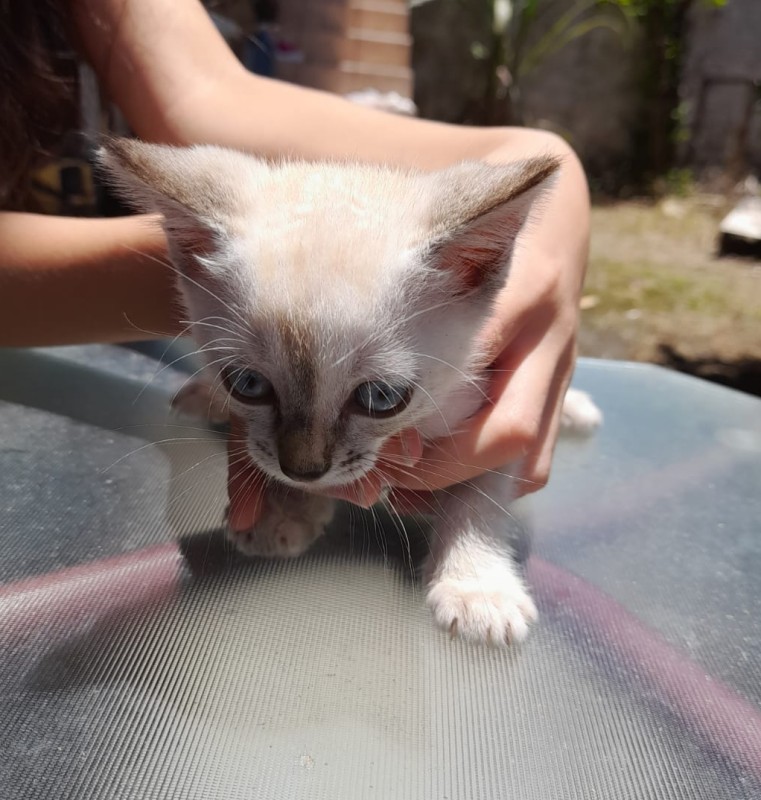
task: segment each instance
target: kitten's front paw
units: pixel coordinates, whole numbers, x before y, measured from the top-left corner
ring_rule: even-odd
[[[454,636],[458,635],[470,641],[500,646],[522,641],[527,637],[529,624],[537,619],[538,613],[535,605],[518,578],[510,570],[482,578],[439,578],[430,584],[427,599],[437,624]]]
[[[238,550],[246,555],[276,558],[285,558],[296,557],[302,554],[324,533],[334,514],[335,501],[330,498],[297,492],[280,496],[268,496],[263,515],[254,528],[241,532],[228,529],[228,539],[233,542]]]

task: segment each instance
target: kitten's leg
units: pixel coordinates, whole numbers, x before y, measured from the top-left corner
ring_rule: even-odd
[[[459,635],[471,641],[502,645],[521,641],[527,636],[529,624],[537,619],[537,610],[527,591],[510,548],[510,527],[517,524],[506,508],[513,495],[513,480],[503,475],[489,473],[448,490],[434,493],[434,501],[441,504],[435,515],[440,518],[433,530],[430,553],[424,573],[428,588],[427,601],[438,624],[453,635]]]
[[[267,489],[264,500],[264,510],[259,522],[251,529],[241,532],[228,530],[228,537],[243,554],[266,557],[296,557],[305,552],[324,532],[333,517],[336,503],[333,499],[285,487],[272,487]]]

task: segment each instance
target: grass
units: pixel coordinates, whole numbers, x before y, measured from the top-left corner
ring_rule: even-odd
[[[646,310],[653,312],[692,311],[704,314],[716,315],[728,312],[727,298],[719,287],[707,286],[702,282],[683,275],[673,274],[655,268],[647,261],[627,262],[601,256],[596,258],[591,270],[586,290],[598,294],[600,311],[628,312],[633,309]]]
[[[602,355],[640,360],[658,360],[664,344],[689,357],[708,357],[722,359],[761,358],[761,264],[746,260],[715,257],[718,223],[727,209],[722,202],[711,197],[693,196],[685,198],[670,198],[659,204],[625,202],[593,208],[593,233],[582,320],[581,352],[588,355]]]

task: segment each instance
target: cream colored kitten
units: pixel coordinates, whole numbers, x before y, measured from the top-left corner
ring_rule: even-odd
[[[498,292],[505,284],[515,243],[537,198],[547,189],[560,164],[549,156],[502,166],[468,162],[433,173],[351,164],[268,163],[241,153],[209,146],[180,149],[122,140],[108,144],[100,160],[114,181],[139,208],[162,212],[174,262],[182,276],[178,282],[197,338],[215,372],[216,387],[229,393],[230,410],[247,422],[249,457],[273,480],[265,517],[252,531],[230,535],[244,553],[279,556],[298,556],[322,533],[332,517],[333,502],[319,494],[322,489],[352,483],[374,469],[381,445],[401,430],[415,427],[426,440],[449,435],[484,403],[477,338]],[[507,544],[511,518],[506,509],[516,494],[510,465],[432,496],[437,521],[424,571],[428,602],[439,625],[472,640],[498,644],[522,640],[537,613]],[[599,411],[584,394],[569,395],[564,411],[565,423],[593,429],[600,421]]]

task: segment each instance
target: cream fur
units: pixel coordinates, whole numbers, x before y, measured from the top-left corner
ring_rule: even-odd
[[[304,492],[352,482],[374,468],[378,451],[390,435],[414,426],[427,438],[446,436],[461,426],[484,400],[479,375],[478,335],[495,297],[507,279],[514,244],[539,195],[547,189],[559,164],[548,157],[502,167],[473,163],[432,174],[352,164],[266,163],[244,154],[213,147],[180,149],[116,140],[104,149],[100,160],[113,181],[142,209],[162,211],[175,263],[183,274],[180,286],[199,346],[207,353],[212,372],[229,363],[259,371],[273,384],[278,404],[253,406],[230,399],[231,407],[248,422],[250,456],[279,485],[301,492],[298,514],[275,502],[277,519],[265,519],[254,533],[235,537],[243,550],[293,556],[306,549],[331,517],[324,500]],[[437,496],[441,518],[425,569],[429,601],[438,624],[471,639],[499,644],[522,639],[537,613],[520,578],[504,535],[511,520],[505,509],[515,494],[508,464],[504,474],[490,474]],[[368,380],[396,381],[415,386],[409,405],[395,417],[377,420],[347,411],[354,388]],[[278,447],[287,435],[293,448],[293,430],[305,431],[303,447],[324,452],[331,465],[323,477],[306,486],[283,475]],[[585,406],[587,423],[595,415]]]

